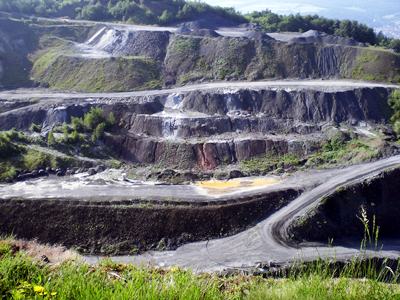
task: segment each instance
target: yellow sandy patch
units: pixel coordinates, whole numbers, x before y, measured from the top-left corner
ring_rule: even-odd
[[[196,183],[196,186],[203,188],[212,193],[221,193],[234,192],[238,190],[250,188],[263,187],[279,183],[281,181],[275,178],[270,177],[268,178],[255,178],[249,179],[251,178],[245,179],[241,178],[229,180],[214,180],[199,182]]]

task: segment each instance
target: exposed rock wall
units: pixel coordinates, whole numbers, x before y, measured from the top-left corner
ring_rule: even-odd
[[[363,225],[359,219],[361,215],[361,207],[364,207],[367,213],[369,221],[369,226],[372,226],[374,215],[376,219],[376,225],[380,227],[379,232],[379,238],[399,237],[399,228],[400,224],[399,220],[400,210],[399,206],[400,198],[400,169],[397,168],[390,171],[386,171],[371,179],[339,189],[334,193],[326,197],[316,209],[310,212],[293,223],[290,229],[291,238],[296,241],[317,241],[326,242],[332,238],[336,241],[350,237],[360,240],[364,237],[364,229]]]
[[[159,70],[157,76],[150,76],[152,80],[158,80],[159,86],[183,85],[189,82],[195,82],[217,80],[257,80],[275,78],[296,78],[300,79],[313,78],[349,78],[400,83],[400,55],[389,52],[359,47],[318,43],[289,43],[263,38],[262,35],[250,38],[246,37],[206,37],[186,36],[167,32],[133,31],[104,27],[82,44],[71,44],[68,49],[69,54],[61,57],[48,66],[45,73],[33,71],[32,76],[37,82],[59,88],[75,90],[97,91],[133,90],[156,87],[137,80],[132,80],[121,86],[121,82],[131,74],[134,78],[138,70],[144,76],[149,69]],[[108,79],[95,89],[92,88],[93,83],[82,85],[91,74],[97,74],[93,66],[95,61],[98,66],[98,73]],[[128,68],[133,58],[150,61],[153,65],[142,68],[136,64],[135,68]],[[50,48],[36,57],[39,61],[55,49]],[[68,70],[68,79],[64,81],[65,73],[62,66]],[[121,67],[118,60],[123,60],[125,65]],[[108,65],[105,73],[103,65]],[[90,74],[81,69],[90,70]],[[77,80],[72,80],[74,74]],[[120,67],[120,72],[115,71]]]
[[[37,45],[37,37],[28,26],[23,23],[0,18],[0,88],[11,88],[29,86],[30,84],[30,75],[31,63],[28,58],[28,54],[36,49]]]
[[[178,36],[174,36],[171,40],[165,60],[164,75],[165,84],[180,84],[190,81],[196,81],[200,79],[257,80],[269,78],[352,78],[383,81],[399,82],[400,56],[392,53],[361,48],[337,45],[284,43],[272,40],[222,37],[218,38],[198,38]]]
[[[81,117],[93,106],[101,106],[107,114],[112,111],[118,121],[118,128],[106,137],[105,142],[114,149],[115,153],[126,161],[187,169],[198,167],[205,169],[213,169],[217,166],[239,162],[256,156],[269,154],[280,155],[288,153],[303,157],[317,151],[323,139],[321,132],[324,126],[341,124],[356,125],[362,121],[372,125],[387,122],[391,114],[387,101],[391,89],[379,88],[359,88],[342,91],[324,91],[320,89],[300,89],[296,90],[274,89],[249,90],[245,89],[234,91],[214,90],[189,92],[167,95],[139,96],[116,99],[59,100],[55,99],[38,100],[34,102],[21,102],[22,107],[9,105],[5,102],[0,102],[0,129],[7,130],[13,128],[25,130],[33,123],[42,124],[45,129],[70,121],[72,116]]]
[[[166,204],[162,205],[136,202],[132,200],[124,201],[76,201],[64,199],[56,200],[30,200],[26,199],[0,200],[0,233],[5,234],[13,234],[20,238],[30,239],[35,238],[44,243],[59,244],[69,247],[74,247],[86,253],[99,254],[130,254],[133,250],[140,251],[157,248],[160,250],[173,249],[184,243],[232,235],[256,224],[284,206],[299,195],[300,191],[290,189],[241,199],[233,203],[204,203],[176,206]]]
[[[122,136],[110,135],[106,137],[106,144],[114,148],[114,150],[119,156],[128,161],[139,163],[150,163],[180,169],[189,169],[197,167],[207,170],[213,169],[221,165],[234,163],[249,159],[256,156],[265,155],[281,155],[290,153],[300,157],[311,154],[319,149],[320,142],[311,138],[307,139],[294,139],[267,137],[262,138],[250,137],[246,139],[236,139],[202,142],[147,138],[133,137],[126,135]]]
[[[249,90],[242,90],[234,92],[213,93],[197,91],[188,93],[182,97],[182,109],[200,112],[208,114],[225,114],[237,112],[244,112],[248,115],[263,114],[271,118],[284,119],[292,119],[301,122],[319,123],[322,122],[346,122],[366,120],[379,122],[388,120],[391,112],[387,102],[388,96],[391,91],[384,88],[363,88],[343,91],[326,92],[312,89],[299,90],[271,89],[259,91]]]

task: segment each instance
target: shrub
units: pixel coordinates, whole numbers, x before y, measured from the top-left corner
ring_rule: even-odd
[[[49,155],[42,152],[37,151],[33,150],[29,150],[24,154],[23,159],[23,163],[25,167],[29,170],[31,170],[48,167],[52,165],[52,161],[50,156]]]
[[[71,120],[71,125],[73,129],[79,132],[82,132],[84,129],[84,123],[82,118],[74,117],[72,117]]]
[[[32,123],[30,127],[30,131],[38,133],[40,133],[42,129],[42,126],[34,123]]]
[[[396,53],[400,53],[400,39],[395,39],[391,41],[390,44],[390,48],[392,48]]]
[[[9,163],[0,163],[0,182],[5,181],[11,180],[16,177],[17,171],[16,173],[16,168]]]
[[[18,131],[14,128],[8,131],[3,132],[11,141],[16,142],[27,142],[28,140],[27,136],[22,132]]]
[[[92,142],[95,142],[99,140],[104,136],[104,132],[106,127],[106,125],[104,122],[99,124],[98,125],[94,131],[92,135]]]
[[[72,144],[75,144],[81,141],[82,140],[81,136],[78,132],[77,130],[74,130],[69,136],[68,142]]]
[[[67,142],[68,140],[69,135],[70,131],[70,129],[67,123],[63,123],[62,129],[63,135],[63,140]]]
[[[105,120],[103,111],[101,108],[97,107],[92,107],[90,111],[86,114],[85,114],[83,122],[86,129],[90,131],[94,130],[97,126]]]
[[[47,141],[47,145],[49,146],[53,146],[57,143],[56,142],[53,131],[51,130],[48,134]]]
[[[2,159],[6,159],[15,156],[19,154],[21,149],[11,141],[10,136],[6,133],[8,132],[4,132],[0,133],[0,158]]]

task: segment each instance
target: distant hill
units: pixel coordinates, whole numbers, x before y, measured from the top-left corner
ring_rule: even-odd
[[[143,24],[155,24],[166,25],[206,18],[213,22],[218,21],[223,26],[236,25],[247,21],[244,17],[232,9],[211,6],[201,2],[189,2],[182,0],[48,0],[44,1],[40,0],[0,0],[0,10],[8,12],[49,17],[67,17],[75,19],[100,20],[115,20]]]

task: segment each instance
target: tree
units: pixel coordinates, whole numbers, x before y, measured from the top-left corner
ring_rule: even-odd
[[[390,43],[390,48],[392,48],[396,53],[400,53],[400,39],[393,39]]]
[[[95,142],[99,140],[104,136],[104,132],[106,127],[106,125],[105,123],[102,123],[98,124],[94,131],[92,135],[92,142]]]
[[[94,130],[97,126],[99,124],[106,120],[104,120],[104,117],[103,111],[101,108],[97,107],[92,107],[90,111],[86,114],[85,114],[83,122],[85,127],[88,131],[90,131]]]
[[[80,16],[81,19],[94,20],[101,20],[108,19],[109,15],[107,10],[105,6],[101,5],[101,3],[98,3],[94,5],[89,5],[82,8]]]
[[[163,24],[166,24],[170,22],[174,17],[171,12],[167,11],[169,10],[164,10],[160,17],[159,18],[159,22]]]
[[[54,134],[52,129],[48,134],[47,141],[48,146],[52,146],[56,144],[56,143],[55,139]]]

